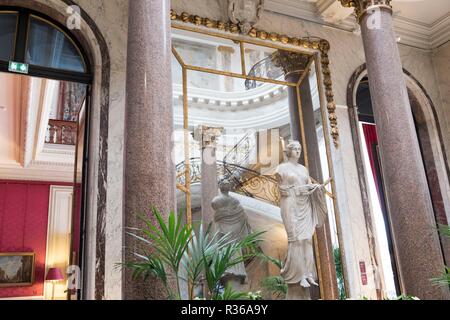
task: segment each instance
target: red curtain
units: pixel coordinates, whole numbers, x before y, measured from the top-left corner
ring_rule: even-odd
[[[376,153],[376,147],[378,144],[378,140],[376,128],[375,124],[368,124],[364,123],[362,125],[365,141],[367,148],[369,157],[370,165],[379,197],[380,197],[380,193],[379,186],[380,181],[378,181],[379,178],[377,174],[375,158],[376,160],[378,156]]]

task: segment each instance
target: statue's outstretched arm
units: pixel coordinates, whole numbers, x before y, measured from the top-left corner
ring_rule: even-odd
[[[334,195],[332,193],[325,189],[325,185],[326,186],[331,183],[332,179],[331,177],[322,184],[318,183],[314,178],[310,177],[310,181],[314,184],[320,185],[320,186],[324,187],[325,192],[330,198],[334,199]]]
[[[322,184],[318,182],[318,181],[311,177],[309,177],[311,183],[320,185],[324,186],[328,186],[326,185],[330,184],[333,179],[331,177]]]

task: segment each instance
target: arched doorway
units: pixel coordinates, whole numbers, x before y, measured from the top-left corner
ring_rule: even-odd
[[[382,279],[381,284],[385,291],[389,281],[391,290],[395,290],[397,294],[401,293],[401,286],[397,272],[397,266],[395,259],[394,245],[392,241],[390,224],[383,180],[383,170],[378,151],[378,140],[373,113],[366,67],[362,65],[354,73],[349,84],[347,97],[351,127],[355,149],[355,153],[366,220],[366,227],[369,231],[372,253],[376,265],[383,267]],[[433,103],[422,86],[408,71],[404,70],[408,93],[420,146],[435,216],[436,223],[448,224],[448,215],[450,207],[448,163],[443,148],[441,132]],[[448,263],[450,257],[449,252],[448,240],[441,238],[444,257]]]
[[[106,192],[106,168],[108,133],[109,83],[110,62],[107,45],[95,24],[83,10],[78,7],[79,28],[69,30],[66,25],[68,15],[65,9],[74,4],[70,1],[46,2],[24,3],[20,1],[0,1],[0,22],[2,26],[0,34],[3,46],[0,52],[0,72],[14,74],[14,67],[27,69],[26,76],[60,83],[60,87],[65,87],[66,98],[76,96],[75,91],[67,88],[79,87],[83,88],[82,99],[83,108],[79,110],[76,127],[74,172],[73,176],[74,198],[79,200],[72,203],[72,210],[79,213],[71,223],[71,235],[70,264],[80,266],[82,271],[89,269],[89,274],[95,274],[94,280],[82,276],[84,289],[88,284],[91,292],[99,281],[99,295],[103,295],[102,290],[104,279],[104,262],[93,259],[83,259],[85,248],[91,258],[104,252],[104,235],[101,231],[93,235],[85,232],[86,228],[101,228],[97,221],[104,221]],[[62,132],[54,129],[46,136],[53,136],[63,140]],[[86,292],[74,291],[72,298],[86,296]],[[96,261],[100,266],[98,274],[94,271]],[[78,248],[77,254],[73,256],[74,248]],[[93,199],[87,195],[95,195],[97,199]],[[95,294],[89,293],[90,298]]]

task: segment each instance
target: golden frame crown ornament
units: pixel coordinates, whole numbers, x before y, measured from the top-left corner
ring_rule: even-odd
[[[328,41],[324,39],[307,37],[301,38],[292,37],[275,33],[271,33],[252,27],[248,34],[244,34],[241,30],[239,26],[231,21],[226,22],[213,20],[208,18],[204,18],[197,15],[192,15],[185,12],[179,13],[172,9],[170,15],[172,21],[176,21],[216,30],[238,35],[246,35],[252,38],[265,41],[266,40],[292,46],[320,51],[320,61],[322,72],[322,82],[324,87],[326,100],[326,105],[328,113],[328,119],[331,127],[330,131],[335,147],[339,148],[339,131],[334,98],[331,75],[329,64],[330,64],[328,54],[330,49],[330,45]]]

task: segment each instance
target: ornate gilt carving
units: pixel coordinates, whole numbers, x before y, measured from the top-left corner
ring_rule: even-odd
[[[335,112],[336,109],[332,87],[332,83],[329,66],[329,60],[328,53],[330,49],[329,41],[323,39],[306,37],[307,38],[301,38],[289,37],[285,35],[281,35],[274,33],[270,33],[253,27],[248,34],[250,37],[262,40],[268,40],[281,43],[320,51],[321,55],[321,60],[320,58],[323,76],[323,82],[325,89],[331,132],[335,146],[338,147],[339,143],[339,133],[337,119]],[[222,21],[217,21],[192,15],[185,12],[179,14],[173,10],[171,10],[171,20],[187,23],[196,24],[211,29],[215,29],[226,32],[235,33],[241,33],[239,26],[231,21],[226,22]],[[356,1],[360,0],[352,0]]]
[[[253,26],[257,24],[261,17],[262,11],[263,13],[264,0],[228,0],[228,18],[235,24],[239,26],[240,30],[243,34],[248,34],[252,30]]]
[[[367,11],[374,8],[385,9],[386,9],[392,12],[391,0],[339,0],[344,7],[354,7],[355,9],[356,16],[357,16],[359,20]]]

